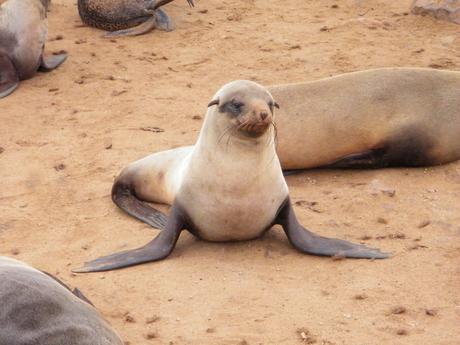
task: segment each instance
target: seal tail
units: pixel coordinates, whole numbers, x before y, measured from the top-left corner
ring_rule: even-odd
[[[140,220],[157,229],[163,230],[166,225],[168,216],[156,209],[146,204],[137,198],[133,187],[131,183],[127,183],[118,179],[114,184],[112,188],[112,200],[117,206],[130,215]]]

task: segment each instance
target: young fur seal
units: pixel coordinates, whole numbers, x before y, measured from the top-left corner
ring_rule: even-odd
[[[109,345],[123,345],[122,341],[113,329],[107,324],[87,299],[76,289],[72,292],[65,284],[48,274],[37,270],[19,261],[5,257],[0,257],[0,344],[5,345]]]
[[[37,70],[46,72],[52,70],[62,64],[68,55],[66,53],[45,57],[43,53],[47,32],[47,22],[46,13],[50,0],[7,0],[0,5],[0,98],[6,97],[16,89],[20,80],[31,78]]]
[[[258,84],[248,81],[234,81],[221,88],[209,103],[206,117],[197,142],[192,150],[168,151],[152,155],[129,166],[117,177],[112,190],[113,201],[129,214],[157,228],[163,229],[157,237],[143,247],[114,254],[86,263],[84,267],[73,271],[80,272],[104,271],[163,259],[171,253],[182,230],[186,229],[199,238],[215,242],[250,240],[260,236],[275,224],[282,226],[291,244],[301,252],[316,255],[380,259],[387,258],[389,254],[345,241],[318,236],[302,227],[295,216],[289,197],[289,193],[275,149],[274,110],[277,105],[269,92]],[[172,208],[168,217],[140,201],[172,202]]]
[[[168,15],[160,7],[174,0],[78,0],[78,8],[81,19],[86,24],[103,30],[110,31],[105,37],[141,35],[155,28],[166,31],[172,31],[174,28],[174,24]],[[194,6],[193,0],[187,0],[190,6]]]

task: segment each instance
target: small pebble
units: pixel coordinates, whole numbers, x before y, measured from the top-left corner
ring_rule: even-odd
[[[420,222],[417,227],[419,228],[423,228],[427,226],[431,223],[430,220],[425,220],[421,222]]]
[[[383,224],[388,224],[388,220],[384,219],[386,218],[378,217],[377,220],[378,223]]]
[[[54,167],[55,170],[58,171],[64,170],[66,168],[65,164],[61,163],[55,166]]]
[[[407,311],[405,307],[399,306],[392,308],[391,313],[394,314],[402,314],[406,312]]]
[[[136,322],[134,317],[128,313],[127,312],[124,316],[124,321],[130,323],[134,323]]]
[[[159,336],[154,332],[150,332],[146,334],[145,338],[148,339],[148,340],[157,338]]]
[[[154,323],[160,320],[160,317],[158,316],[153,316],[146,319],[146,324],[149,324]]]
[[[355,295],[354,298],[354,299],[358,300],[362,300],[367,299],[367,295],[363,294],[357,294],[359,295]]]
[[[408,331],[404,329],[398,329],[396,332],[397,335],[407,335],[408,333]]]
[[[431,316],[435,316],[437,315],[437,311],[434,309],[426,309],[425,312],[425,314]]]

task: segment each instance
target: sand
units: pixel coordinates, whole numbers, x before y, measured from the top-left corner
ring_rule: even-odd
[[[85,292],[128,344],[223,344],[423,344],[460,345],[460,162],[432,168],[354,171],[314,170],[287,178],[300,222],[317,233],[361,242],[396,254],[385,261],[339,260],[302,255],[289,246],[282,230],[276,227],[260,240],[235,244],[212,244],[199,241],[184,231],[173,254],[167,260],[112,272],[81,275],[71,274],[70,269],[101,255],[147,243],[158,232],[119,211],[109,198],[112,180],[123,166],[152,152],[194,143],[209,99],[220,86],[233,79],[252,79],[267,85],[311,80],[351,71],[386,66],[411,66],[460,69],[460,25],[407,13],[411,1],[296,0],[282,1],[198,1],[193,10],[182,0],[164,6],[178,26],[174,32],[155,31],[140,37],[111,40],[101,38],[102,31],[81,26],[75,1],[54,0],[49,19],[48,52],[69,51],[69,58],[59,69],[23,82],[17,91],[0,102],[0,180],[0,254],[15,257],[54,274]]]

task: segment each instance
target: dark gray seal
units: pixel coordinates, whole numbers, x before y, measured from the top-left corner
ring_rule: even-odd
[[[38,70],[46,72],[51,70],[62,64],[68,55],[64,53],[47,57],[43,54],[47,33],[47,22],[46,13],[50,0],[7,0],[1,4],[0,9],[0,98],[7,96],[15,90],[19,84],[20,80],[31,78]]]
[[[197,142],[193,149],[178,151],[172,150],[152,155],[130,165],[117,177],[112,190],[112,199],[121,208],[134,217],[162,230],[156,238],[143,247],[114,254],[94,260],[74,272],[104,271],[163,259],[172,252],[182,230],[187,229],[194,235],[204,240],[217,242],[251,240],[257,238],[277,223],[282,226],[291,244],[302,253],[324,256],[335,256],[355,258],[381,259],[389,257],[387,253],[342,240],[322,237],[307,230],[297,220],[289,196],[289,192],[275,148],[274,109],[278,106],[270,93],[260,85],[249,81],[234,81],[220,89],[209,104],[207,114]],[[141,201],[171,202],[172,206],[168,217]]]
[[[66,285],[56,278],[16,260],[0,256],[0,344],[7,345],[123,345],[122,340],[83,295],[76,289],[72,292]]]
[[[170,18],[160,7],[174,0],[78,0],[78,8],[81,19],[86,24],[109,32],[105,37],[141,35],[155,28],[166,31],[170,31],[174,29],[174,24]],[[190,6],[194,6],[193,0],[187,0]]]

